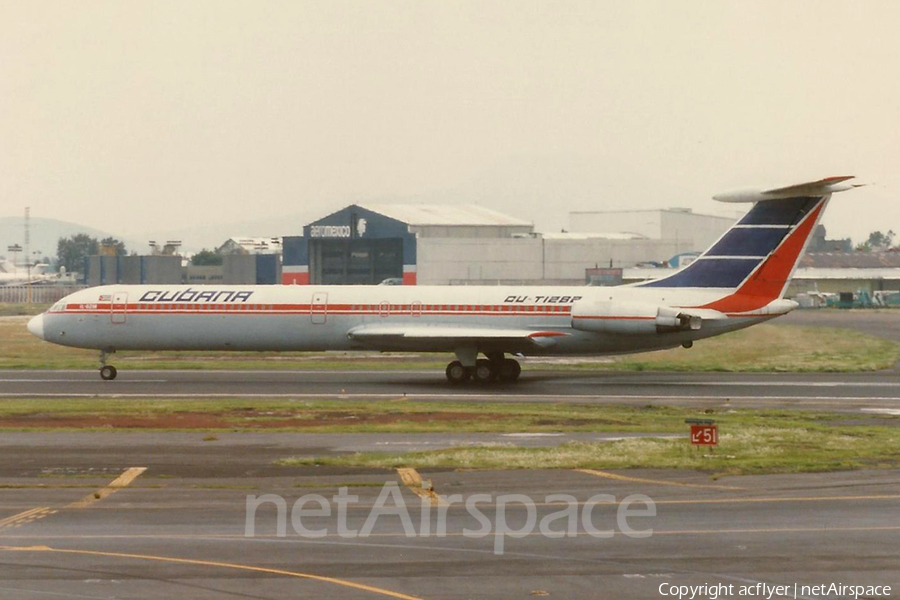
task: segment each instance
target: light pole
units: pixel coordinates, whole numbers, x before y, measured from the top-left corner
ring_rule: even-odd
[[[23,250],[22,246],[18,244],[8,245],[7,250],[8,252],[14,254],[21,253]],[[14,255],[12,260],[14,267],[16,264],[16,259]]]
[[[18,244],[8,245],[7,249],[8,253],[12,254],[12,263],[15,270],[17,273],[18,268],[16,255],[21,254],[23,250],[22,246]],[[30,288],[29,281],[26,281],[26,285],[28,293],[28,301],[30,304]],[[26,255],[26,261],[29,259]],[[28,279],[30,280],[30,276]]]
[[[26,286],[27,288],[27,298],[28,304],[32,304],[31,271],[30,240],[30,207],[25,207],[24,216],[24,249],[26,262],[27,278]]]

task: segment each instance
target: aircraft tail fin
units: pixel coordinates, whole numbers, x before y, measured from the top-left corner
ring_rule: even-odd
[[[743,312],[756,310],[783,296],[785,290],[832,193],[859,187],[845,182],[852,177],[836,177],[770,190],[747,190],[714,196],[716,200],[727,202],[755,202],[751,210],[690,265],[672,275],[639,285],[643,287],[678,288],[712,288],[728,290],[732,293],[704,307],[727,312]]]

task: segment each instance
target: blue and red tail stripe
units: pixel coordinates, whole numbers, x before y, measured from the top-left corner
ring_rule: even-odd
[[[719,288],[732,289],[741,287],[765,271],[768,278],[777,283],[779,295],[794,267],[825,201],[825,196],[801,196],[759,202],[735,225],[724,234],[713,246],[687,267],[672,275],[639,285],[646,287],[685,288]],[[800,233],[801,224],[810,226],[803,228],[800,243],[790,244],[790,251],[785,247],[787,240]],[[775,270],[765,267],[775,258],[779,267]],[[775,294],[767,302],[779,296]]]

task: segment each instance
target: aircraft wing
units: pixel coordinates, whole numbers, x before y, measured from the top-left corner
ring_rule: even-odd
[[[510,352],[535,350],[550,347],[556,344],[556,339],[570,334],[552,330],[538,330],[468,326],[434,325],[407,324],[394,325],[380,324],[363,325],[348,331],[348,337],[374,349],[411,350],[417,351],[432,350],[451,350],[464,345],[472,345],[484,350],[495,349]]]

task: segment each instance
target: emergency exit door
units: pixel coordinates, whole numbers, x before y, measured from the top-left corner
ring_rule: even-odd
[[[310,315],[312,324],[325,324],[327,320],[327,293],[318,292],[313,294],[312,299]]]
[[[119,292],[114,294],[113,294],[110,307],[111,309],[111,323],[116,324],[122,324],[126,322],[127,302],[127,293],[123,292]]]

